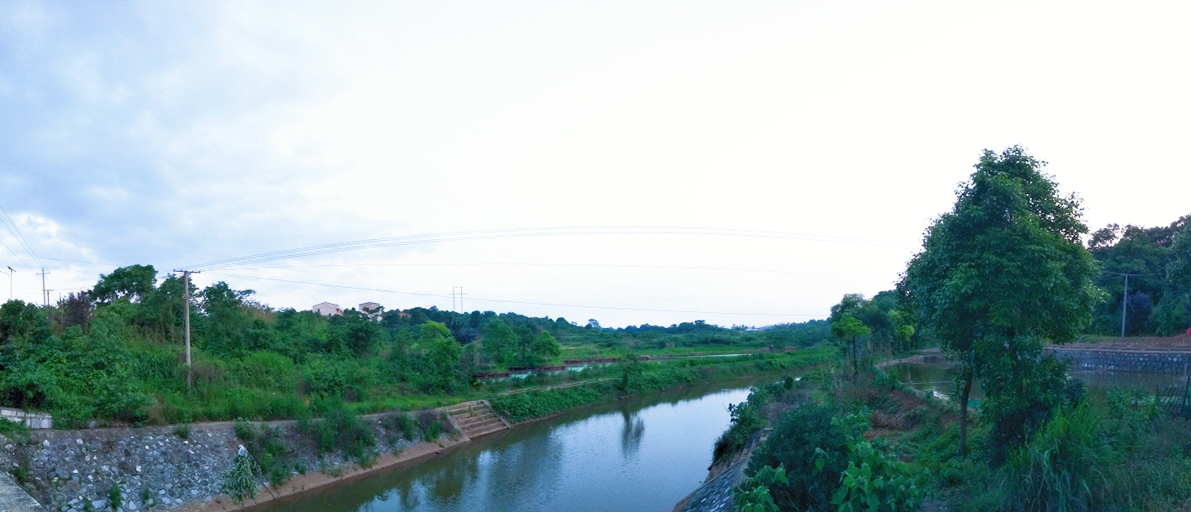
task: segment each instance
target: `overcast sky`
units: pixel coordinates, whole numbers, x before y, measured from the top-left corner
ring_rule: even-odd
[[[123,264],[153,264],[160,272],[259,253],[364,239],[513,228],[615,226],[601,234],[573,230],[557,236],[471,239],[361,250],[211,269],[194,277],[201,287],[221,279],[272,306],[305,309],[324,299],[346,307],[373,300],[389,308],[452,307],[452,287],[464,287],[464,308],[599,321],[606,326],[704,319],[722,325],[760,325],[825,317],[844,292],[871,294],[891,288],[933,217],[949,208],[982,149],[1021,144],[1045,162],[1064,192],[1082,196],[1087,224],[1165,225],[1191,211],[1191,174],[1185,153],[1191,136],[1191,13],[1186,2],[691,2],[196,2],[46,3],[0,2],[0,202],[16,229],[0,229],[0,267],[13,266],[16,298],[40,302],[42,264],[52,300]],[[676,226],[783,232],[778,237],[643,233],[639,226]]]

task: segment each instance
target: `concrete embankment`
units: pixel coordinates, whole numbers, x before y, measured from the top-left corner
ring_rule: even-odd
[[[1048,347],[1047,351],[1054,354],[1059,358],[1068,361],[1074,370],[1094,370],[1148,373],[1162,373],[1185,374],[1191,367],[1191,349],[1185,351],[1155,350],[1127,350],[1103,348],[1082,345],[1080,346]]]
[[[6,474],[0,473],[0,510],[7,512],[44,512],[46,509],[30,496],[15,482]]]
[[[708,476],[703,484],[675,506],[672,512],[727,512],[734,509],[734,490],[745,478],[745,470],[752,453],[771,433],[772,429],[768,428],[754,434],[745,448],[727,459],[712,464],[708,469]]]
[[[410,414],[421,422],[442,421],[446,434],[433,442],[410,442],[392,429],[391,413],[361,416],[371,426],[377,445],[371,449],[377,458],[368,468],[362,468],[340,453],[319,453],[314,436],[299,431],[296,421],[257,422],[253,428],[267,427],[287,448],[290,480],[276,487],[262,483],[255,500],[239,505],[221,493],[222,474],[231,466],[242,442],[237,438],[234,422],[213,422],[180,427],[111,428],[64,431],[34,430],[27,444],[4,440],[0,463],[6,470],[21,474],[25,485],[0,486],[0,510],[40,510],[36,508],[17,508],[22,495],[35,505],[38,500],[50,510],[79,512],[91,508],[99,512],[116,510],[113,500],[120,500],[120,510],[131,511],[168,508],[211,511],[252,507],[271,500],[291,498],[312,490],[377,471],[431,457],[477,437],[509,428],[493,411],[482,401]]]

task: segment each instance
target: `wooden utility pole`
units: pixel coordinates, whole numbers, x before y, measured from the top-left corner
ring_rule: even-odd
[[[189,285],[189,276],[193,273],[202,273],[198,271],[182,270],[175,270],[175,272],[181,272],[183,277],[184,297],[184,322],[186,353],[187,379],[188,390],[192,389],[193,383],[192,375],[190,322],[189,311],[190,296]]]

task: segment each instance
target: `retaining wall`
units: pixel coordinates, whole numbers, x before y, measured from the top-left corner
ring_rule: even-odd
[[[1151,373],[1171,373],[1182,374],[1191,369],[1191,352],[1161,352],[1076,349],[1048,347],[1046,350],[1065,360],[1070,361],[1072,370],[1100,370]]]
[[[10,421],[23,423],[27,426],[33,429],[49,429],[53,428],[53,420],[51,415],[44,413],[28,412],[18,409],[0,407],[0,417]]]

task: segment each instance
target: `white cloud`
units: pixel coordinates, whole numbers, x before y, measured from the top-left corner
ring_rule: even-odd
[[[29,3],[8,5],[0,29],[0,107],[11,113],[0,120],[0,179],[5,207],[59,222],[57,237],[94,250],[93,259],[169,267],[278,249],[399,234],[550,225],[701,225],[783,230],[906,242],[902,248],[729,239],[610,237],[485,241],[360,252],[299,263],[405,262],[601,263],[752,268],[883,277],[852,277],[616,267],[451,266],[259,271],[261,276],[440,294],[462,284],[480,298],[708,311],[821,314],[845,292],[874,293],[890,286],[931,218],[950,207],[956,183],[966,178],[981,149],[1022,143],[1050,166],[1064,190],[1081,193],[1092,229],[1108,222],[1163,225],[1186,212],[1189,177],[1181,152],[1191,107],[1185,49],[1191,47],[1187,7],[1163,2],[1111,5],[1015,2],[984,6],[943,2],[819,4],[771,3],[727,7],[712,3],[585,4],[581,3],[286,4],[125,4],[121,10]],[[348,305],[376,294],[228,278],[233,286],[254,288],[273,305],[304,307],[333,294]],[[692,315],[489,303],[484,308],[600,319],[606,324],[675,322]],[[783,318],[719,315],[718,323],[763,323]],[[423,297],[394,295],[393,304],[425,304]]]

